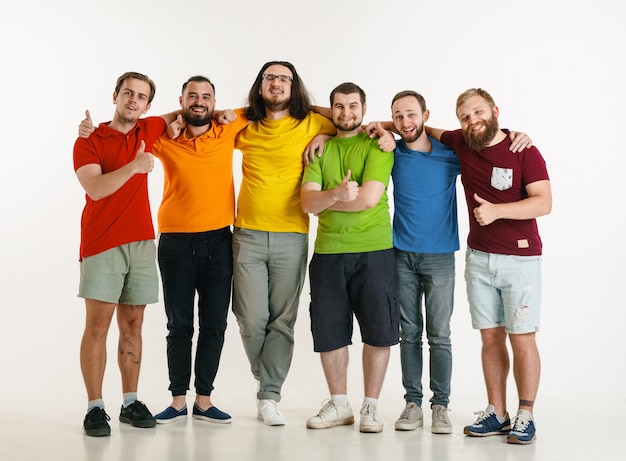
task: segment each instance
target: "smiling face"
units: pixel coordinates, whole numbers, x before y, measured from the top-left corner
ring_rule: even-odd
[[[150,84],[144,81],[132,78],[128,78],[122,83],[119,92],[113,94],[113,100],[116,107],[116,117],[118,121],[125,124],[134,123],[144,114],[150,109],[149,97],[151,90]]]
[[[263,78],[259,92],[263,99],[267,110],[271,112],[279,112],[288,109],[291,96],[292,81],[285,81],[281,78],[274,78],[271,80]],[[287,67],[280,65],[271,65],[264,71],[264,75],[279,76],[286,76],[293,79],[292,73]]]
[[[490,105],[484,98],[478,95],[475,95],[470,97],[458,106],[457,111],[457,116],[460,122],[464,138],[469,147],[475,150],[480,150],[485,147],[489,146],[494,139],[499,130],[499,126],[497,118],[498,114],[498,108]]]
[[[350,133],[360,128],[363,121],[363,117],[367,108],[361,101],[359,93],[342,94],[338,92],[334,94],[331,110],[333,122],[339,132]]]
[[[180,99],[180,103],[183,111],[183,116],[187,124],[194,126],[204,126],[209,124],[213,115],[215,104],[214,92],[211,84],[207,82],[202,82],[190,81],[187,85]]]
[[[424,131],[424,123],[428,120],[429,112],[427,109],[424,113],[418,101],[414,96],[407,96],[396,100],[392,106],[392,118],[394,127],[405,143],[410,144],[416,141],[421,136]]]

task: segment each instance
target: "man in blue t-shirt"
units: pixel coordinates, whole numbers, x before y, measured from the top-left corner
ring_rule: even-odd
[[[456,181],[460,171],[459,162],[453,150],[426,135],[424,124],[430,116],[424,98],[414,91],[402,91],[394,96],[392,103],[392,117],[394,129],[401,137],[396,147],[392,174],[394,197],[393,235],[401,312],[401,364],[406,406],[395,426],[396,430],[413,430],[423,424],[422,403],[422,333],[425,324],[430,350],[430,387],[433,394],[431,400],[433,433],[452,433],[452,427],[446,411],[449,401],[452,364],[450,321],[453,310],[455,275],[455,253],[459,248],[456,190]],[[422,312],[422,298],[425,306]]]

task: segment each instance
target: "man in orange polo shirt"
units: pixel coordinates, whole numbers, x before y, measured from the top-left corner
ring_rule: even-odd
[[[210,398],[223,346],[231,293],[233,265],[232,260],[232,227],[235,216],[235,199],[232,161],[236,135],[249,123],[242,111],[236,111],[237,118],[229,124],[218,124],[212,121],[215,105],[215,89],[210,80],[202,76],[194,76],[183,84],[180,102],[186,127],[174,140],[164,134],[155,144],[153,152],[162,162],[165,176],[163,198],[158,214],[159,238],[158,258],[164,293],[164,302],[168,321],[167,352],[170,387],[173,399],[169,407],[155,416],[158,423],[167,423],[186,418],[187,412],[185,396],[190,384],[192,356],[192,339],[194,331],[194,297],[198,294],[198,332],[194,371],[196,396],[193,411],[194,418],[216,423],[231,423],[231,417],[214,406]]]

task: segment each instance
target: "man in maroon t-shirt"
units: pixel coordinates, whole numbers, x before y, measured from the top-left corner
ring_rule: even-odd
[[[474,424],[465,427],[464,433],[471,436],[507,434],[507,443],[528,444],[535,440],[535,429],[532,411],[539,384],[540,360],[535,338],[539,325],[541,297],[541,263],[542,245],[535,218],[550,213],[552,204],[551,187],[544,159],[534,146],[517,153],[511,153],[509,136],[498,127],[499,110],[491,96],[483,89],[470,89],[458,96],[456,111],[462,130],[449,131],[427,128],[428,133],[455,150],[459,158],[463,183],[470,220],[470,230],[468,236],[465,275],[473,327],[480,330],[482,342],[482,362],[489,403]],[[519,398],[519,407],[513,428],[506,409],[506,381],[510,366],[506,342],[507,336],[511,344],[514,358],[514,372]]]

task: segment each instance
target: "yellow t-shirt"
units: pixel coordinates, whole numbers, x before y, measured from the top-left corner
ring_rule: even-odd
[[[318,134],[335,134],[336,130],[332,122],[323,116],[311,111],[302,121],[290,116],[277,120],[264,119],[249,124],[238,136],[236,146],[242,153],[242,181],[239,193],[235,226],[248,229],[271,232],[287,232],[308,233],[309,227],[308,215],[303,212],[300,203],[300,186],[303,170],[302,156],[307,145]]]
[[[186,130],[175,139],[171,139],[165,134],[155,142],[152,153],[162,161],[164,172],[164,186],[163,197],[158,214],[158,227],[160,233],[182,232],[187,233],[203,232],[222,228],[233,224],[235,199],[232,162],[236,136],[248,123],[243,110],[237,108],[235,121],[225,125],[213,123],[207,132],[195,138],[186,139]]]

